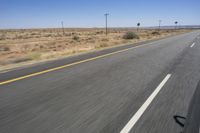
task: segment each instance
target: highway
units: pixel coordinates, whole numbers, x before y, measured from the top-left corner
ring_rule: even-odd
[[[200,79],[200,30],[188,33],[167,38],[151,42],[141,43],[137,45],[128,45],[85,54],[39,64],[14,70],[4,73],[0,73],[0,133],[97,133],[115,133],[119,132],[124,133],[180,133],[184,128],[173,118],[177,117],[187,117],[191,101],[194,98],[197,86]]]

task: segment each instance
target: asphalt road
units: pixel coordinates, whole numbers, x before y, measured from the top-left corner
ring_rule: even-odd
[[[200,98],[200,81],[196,90],[190,103],[189,109],[188,111],[188,115],[186,116],[186,120],[185,120],[183,133],[199,133],[200,131],[200,108],[199,104]]]
[[[92,133],[96,132],[105,133],[114,133],[119,132],[124,133],[128,132],[135,133],[180,133],[184,128],[174,120],[175,116],[182,117],[187,117],[191,101],[195,95],[197,85],[200,78],[200,31],[193,32],[168,38],[153,42],[143,44],[136,47],[129,45],[97,52],[46,63],[16,70],[0,74],[0,83],[33,73],[75,62],[79,63],[56,70],[28,77],[18,80],[0,85],[0,133]],[[88,58],[94,58],[89,61]],[[94,57],[101,56],[98,58]]]

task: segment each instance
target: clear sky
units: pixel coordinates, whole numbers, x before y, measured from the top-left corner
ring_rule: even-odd
[[[64,22],[65,27],[104,27],[104,13],[108,12],[110,14],[108,19],[109,23],[109,26],[116,27],[135,27],[137,22],[141,22],[141,26],[158,26],[158,20],[161,19],[162,21],[162,25],[173,25],[174,21],[178,21],[182,25],[200,25],[200,0],[0,0],[0,28],[34,28],[57,27],[61,27],[61,21],[65,21]]]

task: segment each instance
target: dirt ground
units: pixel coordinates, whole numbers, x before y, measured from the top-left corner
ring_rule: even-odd
[[[92,28],[93,29],[64,29],[64,31],[61,29],[40,29],[6,30],[0,30],[0,65],[1,69],[9,68],[9,66],[24,64],[24,62],[38,62],[67,56],[89,51],[113,46],[121,44],[135,43],[164,37],[184,33],[192,30],[160,30],[159,34],[158,31],[151,29],[142,29],[138,31],[134,29],[125,29],[119,28],[113,29],[109,29],[109,33],[106,37],[104,29]],[[129,31],[134,32],[139,36],[139,39],[123,39],[124,34]]]

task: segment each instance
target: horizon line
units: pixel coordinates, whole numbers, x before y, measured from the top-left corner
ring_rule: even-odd
[[[37,29],[62,29],[62,27],[26,27],[24,28],[0,28],[0,30],[22,30]],[[98,27],[64,27],[64,29],[103,29],[106,27],[100,26]],[[200,25],[178,25],[178,27],[186,28],[190,27],[191,28],[200,28]],[[127,28],[131,29],[129,28],[134,28],[134,29],[138,27],[134,26],[135,27],[128,26],[124,26],[120,27],[120,26],[113,27],[109,26],[111,27],[107,27],[111,29],[112,28]],[[143,29],[148,28],[158,28],[159,26],[140,26],[141,30],[143,27]],[[164,25],[162,26],[159,27],[162,28],[172,28],[176,25]]]

